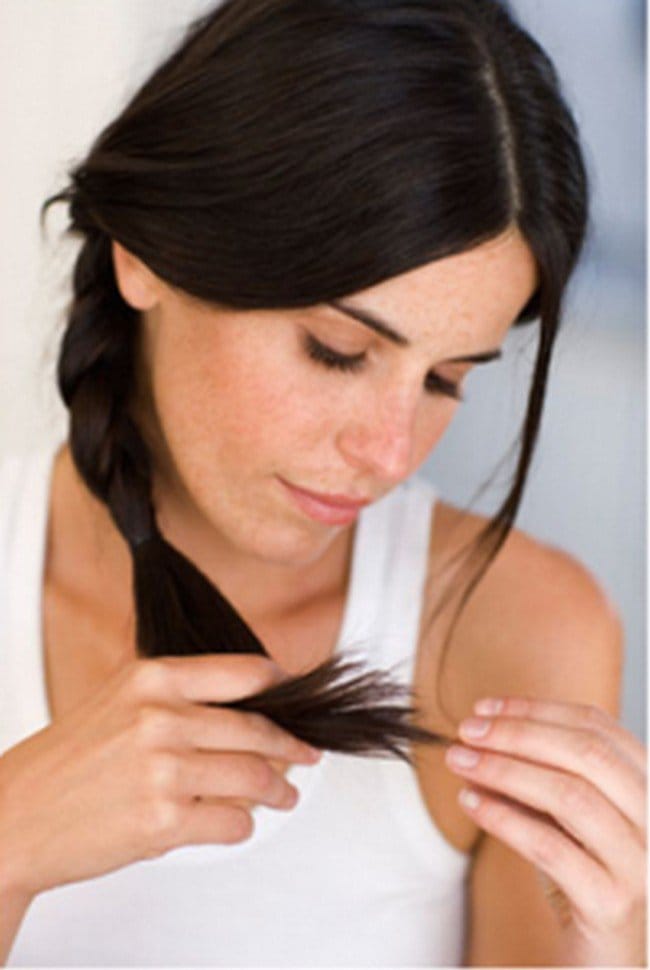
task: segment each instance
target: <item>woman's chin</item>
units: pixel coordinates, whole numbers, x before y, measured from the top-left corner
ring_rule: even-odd
[[[289,567],[306,567],[320,559],[343,529],[342,527],[298,528],[285,525],[282,529],[272,530],[265,534],[258,533],[247,545],[250,554],[266,562]]]

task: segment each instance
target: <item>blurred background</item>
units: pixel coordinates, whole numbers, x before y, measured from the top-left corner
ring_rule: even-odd
[[[553,57],[582,132],[593,189],[592,231],[581,266],[572,283],[551,374],[542,431],[517,526],[579,557],[597,578],[621,611],[627,632],[622,722],[646,741],[646,353],[645,254],[646,34],[643,0],[512,0],[511,9]],[[63,436],[66,413],[56,394],[53,371],[64,306],[69,296],[69,274],[78,244],[59,237],[66,224],[65,205],[51,209],[46,237],[40,237],[38,219],[40,202],[65,184],[67,171],[194,16],[215,5],[215,0],[3,0],[0,4],[0,127],[4,149],[0,156],[0,286],[3,297],[0,307],[0,455]],[[467,384],[467,400],[424,470],[446,500],[468,506],[483,483],[493,481],[472,504],[473,510],[493,514],[506,492],[513,469],[512,458],[498,466],[514,444],[523,413],[536,347],[536,327],[510,332],[503,361],[473,372]]]

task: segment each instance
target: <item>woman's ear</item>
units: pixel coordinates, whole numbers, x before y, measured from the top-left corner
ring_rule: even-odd
[[[146,311],[152,309],[158,301],[159,295],[159,283],[157,278],[145,264],[115,240],[111,240],[112,257],[117,285],[123,299],[134,309]]]

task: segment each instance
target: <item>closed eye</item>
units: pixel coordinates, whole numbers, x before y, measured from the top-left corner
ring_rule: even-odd
[[[330,369],[351,373],[359,372],[366,362],[366,353],[362,352],[354,355],[344,355],[323,344],[312,335],[307,332],[305,342],[305,349],[310,359]],[[425,386],[428,392],[432,394],[442,393],[458,401],[463,401],[464,397],[459,384],[446,380],[432,371],[427,375]]]

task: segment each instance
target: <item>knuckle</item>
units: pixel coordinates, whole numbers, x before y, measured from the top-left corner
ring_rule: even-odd
[[[266,748],[271,747],[281,751],[285,751],[292,741],[296,743],[286,731],[281,728],[270,719],[264,715],[254,712],[248,715],[250,719],[248,723],[255,738]]]
[[[585,723],[590,726],[599,729],[610,725],[613,720],[609,714],[601,708],[593,704],[583,705],[583,712]]]
[[[173,848],[177,841],[183,820],[183,810],[181,805],[169,799],[158,798],[150,801],[148,805],[146,823],[147,839],[151,855],[159,855]]]
[[[165,751],[156,751],[151,754],[147,760],[146,773],[148,791],[156,793],[161,793],[175,792],[178,788],[180,772],[180,761],[173,753]]]
[[[558,858],[562,850],[560,843],[558,839],[549,827],[544,826],[537,829],[531,838],[531,852],[534,863],[544,870],[552,869],[557,864]]]
[[[256,712],[247,712],[244,716],[246,720],[247,727],[255,738],[265,741],[273,732],[273,727],[272,723],[268,718],[261,714]]]
[[[273,788],[275,783],[275,772],[267,760],[260,756],[254,755],[250,755],[246,758],[245,765],[245,780],[247,791],[253,794],[265,796],[269,794]]]
[[[558,782],[559,794],[559,807],[574,820],[587,814],[593,809],[593,789],[590,783],[574,776],[565,776]]]
[[[169,740],[174,733],[176,722],[176,716],[169,709],[146,703],[137,708],[135,718],[135,728],[138,739],[145,746],[154,745]]]
[[[519,749],[522,741],[525,743],[525,735],[522,731],[519,719],[514,719],[511,721],[506,721],[502,722],[496,726],[500,738],[506,747],[514,751]]]
[[[602,767],[609,767],[615,759],[613,743],[605,736],[592,730],[587,730],[578,735],[577,753],[583,764],[592,769],[598,769]]]
[[[537,701],[533,699],[517,695],[517,696],[507,698],[504,716],[513,715],[517,717],[529,717],[534,719],[535,709]]]
[[[251,662],[247,669],[247,678],[248,682],[247,687],[252,693],[256,693],[266,689],[279,683],[284,677],[282,670],[276,663],[269,658],[258,656],[260,657],[250,657]]]
[[[158,695],[162,693],[168,681],[168,669],[161,658],[151,659],[137,659],[133,664],[130,674],[129,683],[131,691],[135,696],[144,698]]]

